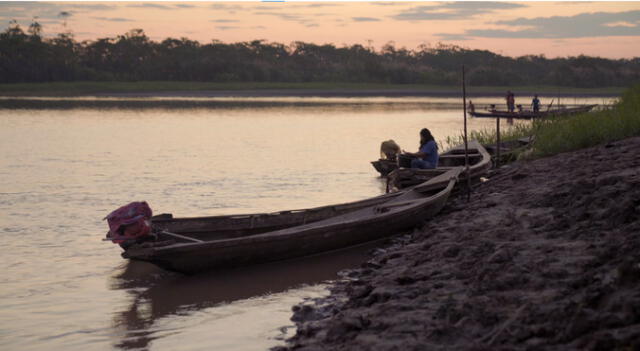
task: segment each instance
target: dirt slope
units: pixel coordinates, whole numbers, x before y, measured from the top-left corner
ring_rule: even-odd
[[[330,297],[294,307],[294,318],[299,330],[285,349],[308,350],[607,350],[615,349],[639,350],[640,344],[640,136],[600,146],[503,168],[475,190],[468,204],[465,198],[454,198],[441,215],[410,235],[400,238],[395,245],[378,251],[374,258],[356,270],[344,272],[346,279],[336,284]]]

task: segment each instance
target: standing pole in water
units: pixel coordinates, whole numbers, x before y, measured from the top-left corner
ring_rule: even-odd
[[[496,156],[495,167],[497,170],[500,166],[500,153],[501,149],[500,144],[501,140],[500,139],[500,118],[498,115],[496,118]]]
[[[463,100],[464,122],[464,135],[465,157],[465,173],[467,180],[467,201],[471,200],[470,199],[471,185],[471,178],[469,172],[468,144],[467,127],[467,114],[466,95],[465,72],[465,68],[463,64],[462,69],[462,84]]]

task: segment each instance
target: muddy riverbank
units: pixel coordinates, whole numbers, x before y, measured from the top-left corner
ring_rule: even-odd
[[[640,136],[621,141],[502,168],[474,191],[469,202],[464,198],[454,198],[439,216],[412,234],[397,239],[395,245],[377,250],[373,258],[358,269],[343,272],[344,279],[335,285],[330,296],[294,307],[293,319],[299,330],[284,349],[299,350],[517,350],[542,349],[565,350],[640,349],[640,140]]]

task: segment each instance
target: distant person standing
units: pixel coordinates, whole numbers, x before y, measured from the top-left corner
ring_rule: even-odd
[[[538,113],[540,108],[540,100],[538,99],[538,95],[536,94],[533,99],[532,101],[532,105],[533,111],[534,113]]]
[[[411,160],[411,168],[428,169],[432,169],[437,167],[439,158],[438,153],[438,147],[431,133],[427,128],[423,128],[420,132],[420,147],[417,153],[404,152],[404,154],[411,157],[415,157],[415,159]]]
[[[513,113],[515,108],[515,98],[513,93],[509,90],[507,93],[506,98],[507,108],[510,113]]]

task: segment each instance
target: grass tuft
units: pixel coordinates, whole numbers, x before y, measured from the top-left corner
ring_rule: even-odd
[[[560,153],[589,147],[630,137],[640,135],[640,85],[636,85],[625,92],[620,100],[612,109],[551,120],[542,121],[533,125],[536,139],[533,155],[538,157],[552,155]]]
[[[501,131],[500,136],[501,142],[506,142],[530,136],[532,132],[531,122],[515,122],[512,126],[501,127]],[[477,140],[482,144],[495,144],[497,137],[495,129],[480,129],[482,130],[472,131],[469,134],[469,140]],[[443,151],[454,146],[462,144],[464,141],[464,134],[460,134],[456,136],[448,136],[441,144],[444,146]]]

